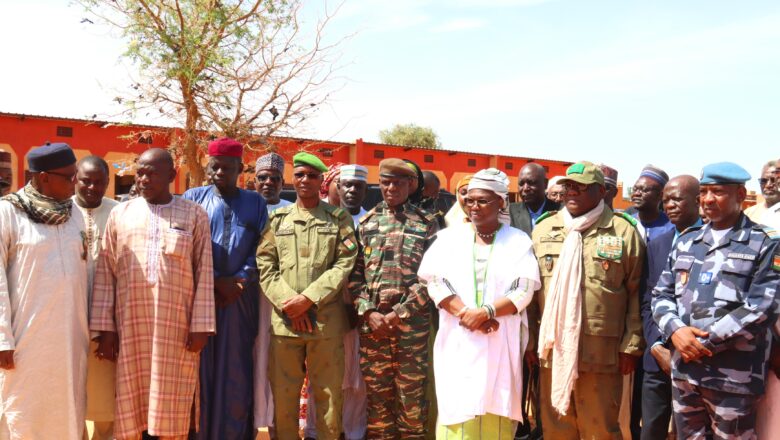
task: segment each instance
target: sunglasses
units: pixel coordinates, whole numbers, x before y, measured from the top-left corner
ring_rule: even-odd
[[[281,176],[275,176],[277,175],[272,176],[266,175],[256,175],[256,180],[261,183],[265,182],[270,180],[273,183],[277,183],[281,182],[282,178]]]
[[[298,172],[293,174],[294,177],[299,180],[303,180],[306,177],[311,180],[316,180],[320,178],[322,174],[318,173],[312,173]]]
[[[777,179],[773,178],[759,178],[758,181],[761,187],[762,187],[768,184],[773,184],[777,183]]]

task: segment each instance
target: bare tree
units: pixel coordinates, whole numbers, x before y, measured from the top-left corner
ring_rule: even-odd
[[[332,91],[337,67],[337,47],[344,39],[325,42],[324,31],[334,15],[328,11],[314,26],[304,27],[299,20],[303,0],[78,0],[89,12],[120,30],[127,41],[126,55],[138,68],[138,77],[126,95],[114,99],[127,106],[127,114],[132,118],[144,110],[180,124],[183,129],[170,131],[171,150],[189,166],[191,184],[198,185],[205,179],[201,165],[207,139],[216,136],[230,136],[242,141],[250,148],[259,149],[266,148],[266,139],[273,134],[287,135],[326,101]]]

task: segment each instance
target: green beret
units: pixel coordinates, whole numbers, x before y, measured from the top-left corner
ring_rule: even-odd
[[[404,177],[415,178],[417,177],[417,173],[413,166],[398,158],[389,158],[381,161],[379,165],[379,173],[381,177]]]
[[[293,167],[302,166],[309,166],[323,173],[328,171],[328,167],[316,156],[312,154],[305,152],[300,152],[295,154],[293,158]]]

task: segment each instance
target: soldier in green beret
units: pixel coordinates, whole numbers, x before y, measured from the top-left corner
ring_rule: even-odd
[[[276,210],[272,213],[257,252],[257,261],[262,289],[273,306],[269,364],[269,375],[275,404],[274,423],[278,440],[298,440],[299,395],[307,371],[316,404],[316,429],[319,440],[337,440],[342,432],[342,384],[344,372],[344,355],[343,336],[348,327],[342,297],[342,289],[354,265],[358,249],[351,216],[345,210],[320,202],[319,189],[323,179],[322,174],[327,168],[317,156],[306,153],[294,155],[293,183],[297,196],[296,203]]]
[[[380,185],[383,201],[361,219],[359,229],[363,251],[350,278],[350,286],[362,324],[360,328],[361,365],[368,393],[368,418],[367,439],[424,439],[428,408],[425,394],[428,367],[429,335],[431,329],[429,300],[426,289],[418,279],[417,273],[423,254],[431,243],[438,226],[432,215],[410,203],[409,198],[412,180],[416,178],[416,170],[401,159],[385,159],[380,164]]]

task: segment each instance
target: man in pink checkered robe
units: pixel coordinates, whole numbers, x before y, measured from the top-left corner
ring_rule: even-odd
[[[140,439],[144,431],[164,439],[185,439],[192,426],[197,428],[198,410],[197,395],[199,353],[215,328],[215,313],[210,228],[206,212],[197,204],[171,195],[168,189],[176,174],[171,156],[164,150],[152,149],[140,155],[136,177],[140,197],[118,205],[110,214],[103,240],[94,286],[90,329],[101,333],[96,356],[117,362],[115,436],[119,439]]]

